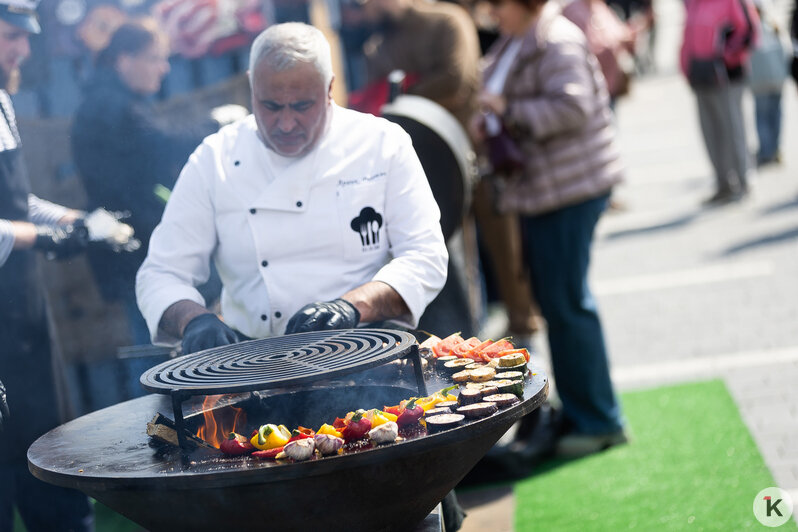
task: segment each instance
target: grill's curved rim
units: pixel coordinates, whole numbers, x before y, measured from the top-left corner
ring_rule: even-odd
[[[248,341],[206,350],[169,360],[145,371],[140,378],[141,385],[148,391],[161,394],[202,395],[236,393],[279,387],[297,386],[318,380],[332,378],[367,369],[407,356],[417,342],[412,334],[402,331],[382,329],[350,329],[344,330],[309,332]]]

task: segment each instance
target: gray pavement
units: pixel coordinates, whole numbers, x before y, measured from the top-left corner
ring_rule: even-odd
[[[743,202],[709,210],[700,203],[713,192],[712,174],[700,134],[693,95],[676,69],[683,13],[680,0],[655,0],[659,23],[656,73],[636,80],[631,95],[618,104],[619,144],[629,171],[626,183],[614,195],[627,209],[606,214],[598,226],[592,266],[592,285],[600,305],[616,384],[621,391],[714,378],[723,378],[779,487],[789,491],[798,508],[798,90],[791,81],[785,88],[782,149],[783,165],[761,169],[754,178],[752,195]],[[752,101],[745,99],[751,151],[756,147]],[[539,360],[548,365],[544,334],[534,338]],[[786,21],[789,1],[778,1],[779,17]],[[477,524],[483,508],[476,501],[469,509]],[[467,520],[465,530],[477,530]],[[513,505],[509,494],[505,504]]]

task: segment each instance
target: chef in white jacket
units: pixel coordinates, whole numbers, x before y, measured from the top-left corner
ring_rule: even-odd
[[[331,99],[333,76],[329,45],[319,30],[305,24],[289,23],[269,27],[253,42],[249,67],[253,114],[206,138],[189,159],[176,184],[161,221],[151,237],[148,255],[137,275],[137,299],[155,343],[183,343],[184,353],[229,344],[244,337],[255,338],[305,331],[355,327],[359,323],[393,320],[412,327],[445,283],[448,258],[439,222],[440,213],[408,135],[398,126],[380,118],[339,107]],[[222,280],[221,319],[208,311],[196,287],[208,279],[212,259]]]

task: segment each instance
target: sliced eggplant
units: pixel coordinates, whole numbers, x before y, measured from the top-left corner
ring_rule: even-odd
[[[488,386],[484,386],[479,390],[483,399],[483,401],[485,396],[493,395],[499,393],[499,390],[497,386],[489,385]]]
[[[457,360],[458,358],[457,356],[451,355],[448,355],[436,358],[435,359],[436,366],[443,367],[445,363],[453,360]]]
[[[452,413],[452,409],[438,406],[427,411],[424,413],[425,418],[430,417],[436,415],[443,414]]]
[[[457,401],[444,401],[437,404],[435,408],[446,408],[450,410],[450,411],[454,411],[459,405]]]
[[[462,390],[461,390],[458,397],[458,401],[461,406],[476,403],[481,401],[482,394],[480,389],[467,388]]]
[[[462,424],[465,418],[465,415],[454,413],[449,413],[447,414],[439,414],[425,419],[428,433],[432,434],[453,428],[455,428]]]
[[[472,419],[480,418],[488,416],[498,411],[498,406],[492,402],[478,402],[480,403],[469,404],[458,408],[456,412],[463,415],[467,418]]]
[[[515,395],[510,393],[504,393],[500,394],[494,394],[483,397],[483,402],[487,402],[496,404],[500,408],[507,407],[519,402],[519,398]]]

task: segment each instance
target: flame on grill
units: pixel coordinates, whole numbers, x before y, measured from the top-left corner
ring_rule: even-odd
[[[246,424],[246,414],[243,409],[231,406],[225,406],[214,410],[215,405],[226,395],[208,395],[203,402],[203,414],[205,423],[197,431],[196,436],[204,440],[218,449],[222,441],[227,438],[230,432],[237,432],[236,429],[241,430]]]

